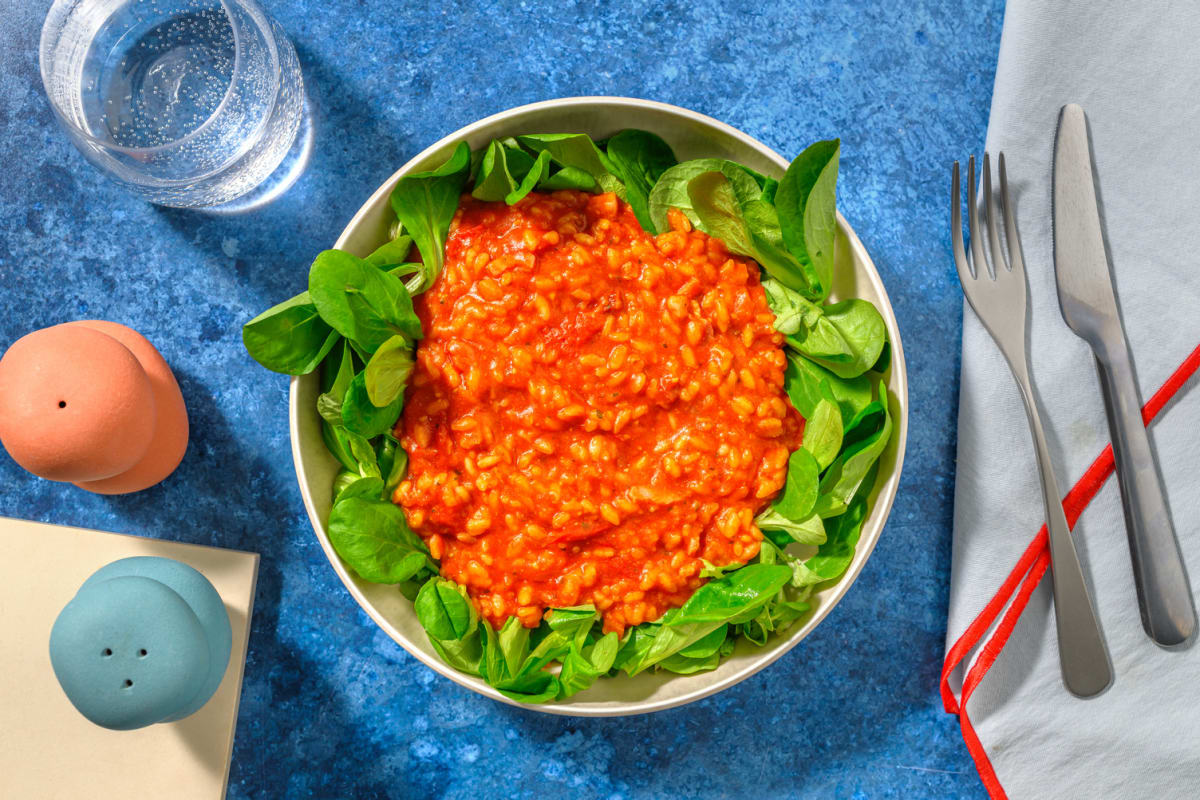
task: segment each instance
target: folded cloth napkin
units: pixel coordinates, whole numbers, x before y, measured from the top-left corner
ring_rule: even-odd
[[[963,343],[946,694],[947,709],[954,712],[964,680],[972,692],[963,731],[991,794],[1016,798],[1200,798],[1200,644],[1178,652],[1160,649],[1142,631],[1116,477],[1101,485],[1105,464],[1099,463],[1071,498],[1076,513],[1093,493],[1074,535],[1111,653],[1116,683],[1100,697],[1080,701],[1061,686],[1049,575],[1036,582],[1047,561],[1033,539],[1044,519],[1033,450],[1020,397],[1005,362],[969,307],[964,306]],[[1088,115],[1111,264],[1143,401],[1148,401],[1200,344],[1200,2],[1182,0],[1008,0],[987,137],[987,151],[1005,153],[1030,286],[1030,360],[1060,485],[1066,492],[1105,449],[1109,435],[1093,358],[1087,345],[1068,330],[1061,317],[1055,287],[1050,206],[1053,144],[1059,107],[1068,102],[1081,103]],[[1179,390],[1149,427],[1192,586],[1200,588],[1200,380],[1183,381],[1200,363],[1199,352],[1163,395]],[[1003,605],[1014,594],[1017,607],[1004,616]],[[963,649],[982,640],[964,659]]]

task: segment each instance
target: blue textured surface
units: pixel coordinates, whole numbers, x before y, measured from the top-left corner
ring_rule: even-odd
[[[317,140],[309,170],[289,193],[266,209],[236,218],[152,208],[112,187],[73,150],[51,116],[38,76],[36,43],[47,1],[0,0],[0,141],[5,164],[0,173],[0,346],[29,330],[69,319],[99,317],[133,325],[161,349],[180,380],[194,430],[181,468],[161,486],[128,497],[101,497],[34,478],[0,455],[0,514],[259,551],[263,557],[230,782],[229,797],[599,797],[982,797],[983,791],[952,718],[942,713],[936,687],[945,636],[961,300],[948,257],[945,209],[949,160],[982,147],[1002,17],[1002,0],[916,0],[910,3],[794,1],[785,5],[663,2],[647,13],[638,2],[524,2],[519,10],[354,0],[268,0],[299,51],[314,110]],[[238,327],[255,313],[303,288],[310,257],[331,243],[366,196],[402,163],[436,138],[483,116],[523,102],[581,94],[621,94],[663,100],[713,115],[789,155],[817,138],[843,137],[840,207],[875,258],[900,320],[910,371],[911,433],[903,487],[875,553],[853,589],[811,637],[766,671],[712,699],[639,719],[577,720],[510,708],[476,696],[420,666],[373,625],[342,588],[308,528],[287,445],[286,380],[254,366],[241,347]]]

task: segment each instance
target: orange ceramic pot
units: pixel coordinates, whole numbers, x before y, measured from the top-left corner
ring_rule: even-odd
[[[73,482],[87,490],[105,494],[127,493],[152,486],[171,474],[182,458],[188,440],[188,422],[182,395],[166,362],[150,342],[127,326],[101,321],[82,321],[58,325],[28,334],[13,344],[0,360],[0,441],[15,461],[30,472],[51,480]]]

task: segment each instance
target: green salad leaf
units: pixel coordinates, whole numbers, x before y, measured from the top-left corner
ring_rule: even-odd
[[[401,390],[388,405],[381,407],[375,405],[370,398],[366,383],[367,373],[365,369],[351,380],[341,407],[343,424],[346,430],[365,438],[370,439],[390,431],[399,417],[403,406],[404,394]]]
[[[520,180],[519,184],[504,197],[506,204],[512,205],[518,202],[546,180],[549,173],[550,163],[550,153],[544,150],[537,157],[527,172]]]
[[[419,270],[420,265],[406,263],[408,255],[411,250],[413,241],[411,237],[401,234],[382,245],[364,259],[367,263],[385,270],[390,270],[395,267],[402,266],[412,268],[404,272]]]
[[[387,340],[398,334],[414,341],[422,336],[420,323],[414,311],[410,294],[399,278],[344,251],[326,250],[319,254],[309,271],[309,292],[320,316],[340,334],[358,344],[368,353],[372,353]]]
[[[871,302],[856,298],[833,304],[821,306],[779,282],[768,280],[763,283],[769,305],[776,316],[775,329],[784,334],[790,347],[843,379],[857,378],[879,362],[887,340],[886,324]]]
[[[455,668],[470,674],[480,675],[482,666],[483,646],[478,615],[474,605],[470,602],[465,589],[452,581],[435,576],[428,579],[420,588],[413,601],[417,619],[426,631],[432,645],[442,659]]]
[[[781,591],[779,595],[767,603],[756,617],[737,626],[739,634],[759,646],[765,645],[771,634],[785,630],[811,610],[811,604],[806,600],[789,598]]]
[[[345,393],[354,375],[353,355],[348,343],[344,340],[328,355],[322,366],[322,394],[318,397],[317,410],[322,419],[322,435],[328,449],[347,470],[359,475],[359,465],[352,452],[348,438],[344,434],[341,416],[341,408]]]
[[[820,493],[815,510],[823,519],[845,513],[849,504],[872,469],[890,439],[893,425],[888,406],[887,387],[881,382],[879,386],[879,398],[861,411],[851,423],[844,436],[846,444],[843,451],[823,475],[820,484]]]
[[[841,449],[845,424],[838,401],[829,382],[825,377],[806,368],[807,361],[798,355],[788,359],[784,387],[792,404],[805,419],[802,443],[802,448],[811,453],[820,471],[828,467]]]
[[[823,321],[810,330],[802,330],[787,338],[788,345],[842,378],[854,378],[869,370],[878,362],[887,341],[886,326],[877,309],[868,301],[855,298],[823,307]]]
[[[800,404],[810,402],[803,398],[813,393],[819,393],[825,397],[832,396],[840,412],[843,432],[856,415],[873,400],[873,387],[871,379],[866,374],[849,379],[841,378],[824,368],[793,351],[788,354],[785,376],[785,389],[796,408],[809,420],[809,415]],[[826,387],[830,392],[824,393]]]
[[[789,544],[794,543],[809,545],[818,545],[824,543],[827,537],[823,521],[815,511],[800,519],[787,518],[769,505],[754,520],[763,532],[764,537],[779,547],[785,547]]]
[[[521,137],[536,154],[536,158],[528,153],[516,139],[493,140],[481,157],[472,196],[483,201],[503,201],[509,205],[515,204],[535,189],[546,191],[569,189],[594,192],[604,186],[606,191],[620,188],[609,171],[617,168],[594,144],[590,147],[588,138],[575,135]]]
[[[592,604],[571,607],[560,607],[551,609],[548,615],[547,620],[549,630],[562,636],[562,642],[581,642],[595,622],[601,618]]]
[[[691,206],[699,222],[696,227],[714,237],[722,240],[732,252],[753,257],[754,247],[750,231],[739,201],[739,194],[734,185],[722,171],[707,171],[699,174],[688,183],[687,190]],[[747,175],[746,179],[755,192],[760,190]]]
[[[688,186],[692,179],[707,172],[719,171],[726,162],[722,159],[705,158],[686,161],[675,165],[664,171],[652,188],[648,196],[648,211],[653,227],[648,229],[652,232],[663,233],[669,230],[667,215],[670,208],[676,208],[689,218],[693,226],[702,229],[700,219],[693,208],[691,199],[688,193]]]
[[[390,203],[405,232],[414,240],[422,256],[421,279],[411,291],[416,294],[428,289],[443,269],[446,238],[463,189],[470,175],[471,150],[465,142],[460,142],[449,159],[435,170],[408,175],[400,179],[390,195]]]
[[[630,675],[634,675],[658,663],[700,640],[722,625],[753,616],[791,577],[791,570],[785,566],[753,563],[701,586],[682,607],[668,611],[659,622],[636,628],[617,656],[616,665]]]
[[[571,170],[571,179],[578,180],[577,173],[586,174],[601,191],[616,193],[620,198],[625,199],[625,187],[617,176],[613,174],[613,165],[587,134],[536,134],[518,136],[517,141],[537,153],[548,152],[553,160],[563,168],[557,175],[561,175],[563,170]],[[584,188],[577,185],[549,185],[555,176],[546,182],[546,188]]]
[[[477,630],[474,635],[460,640],[442,641],[431,638],[431,644],[445,662],[456,669],[469,674],[477,675],[481,672],[482,649],[482,638]]]
[[[783,239],[788,249],[806,269],[808,297],[820,301],[827,297],[831,289],[836,233],[836,184],[841,144],[837,139],[814,143],[793,160],[779,185],[774,198]]]
[[[414,367],[413,352],[411,342],[406,336],[396,335],[384,342],[373,354],[364,369],[364,384],[371,403],[377,407],[388,407],[397,400],[402,394]]]
[[[613,169],[624,183],[627,199],[643,229],[653,233],[656,229],[649,208],[649,194],[663,173],[677,163],[674,153],[668,144],[655,134],[638,130],[624,130],[611,137],[607,143],[606,153]]]
[[[508,156],[504,156],[506,147],[493,138],[479,164],[479,173],[475,175],[475,186],[469,195],[478,200],[493,201],[502,200],[517,187],[517,182],[509,171]]]
[[[784,488],[774,501],[756,517],[755,521],[768,539],[783,547],[790,542],[805,544],[822,544],[825,540],[824,526],[815,511],[819,493],[819,475],[822,468],[810,452],[803,445],[791,454]]]
[[[763,541],[760,552],[760,563],[784,566],[793,569],[793,579],[778,590],[752,618],[744,620],[735,626],[738,635],[759,646],[764,645],[772,633],[784,630],[806,614],[812,606],[806,601],[812,587],[795,584],[795,567],[799,560],[787,554],[782,548],[769,541]]]
[[[377,453],[377,461],[383,482],[381,493],[383,499],[390,500],[394,491],[407,472],[408,456],[399,443],[390,433],[385,433],[381,438]]]
[[[774,565],[750,564],[745,567],[700,587],[678,611],[673,621],[675,625],[683,625],[712,622],[721,623],[737,617],[754,608],[763,601],[764,597],[781,587],[787,578]]]
[[[418,620],[432,639],[445,640],[461,640],[472,632],[478,624],[478,618],[473,606],[462,587],[452,581],[433,577],[422,586],[414,603],[414,607]]]
[[[570,166],[564,167],[549,175],[537,187],[546,191],[571,190],[576,190],[593,193],[599,191],[599,186],[591,174],[581,168]]]
[[[481,676],[493,687],[508,697],[530,703],[546,702],[559,695],[560,685],[557,677],[539,667],[529,659],[529,647],[530,629],[524,627],[516,617],[509,617],[500,631],[495,631],[485,619],[482,623],[484,637]]]
[[[304,292],[261,313],[242,328],[243,342],[250,356],[267,369],[284,374],[295,375],[307,374],[317,367],[337,342],[338,335],[320,316],[308,292]]]
[[[429,563],[428,551],[421,539],[409,528],[402,510],[390,502],[358,496],[340,498],[332,508],[327,526],[330,540],[336,552],[359,576],[370,582],[394,584],[411,578]]]
[[[335,480],[334,502],[351,497],[361,497],[373,500],[378,500],[383,492],[383,482],[380,477],[372,475],[362,476],[349,471],[342,471]]]
[[[779,182],[772,178],[767,177],[753,169],[744,165],[738,165],[754,179],[762,191],[762,196],[764,200],[773,204],[776,192],[778,188]]]
[[[801,331],[815,328],[821,321],[823,314],[822,307],[773,279],[766,279],[762,284],[769,305],[776,317],[774,326],[777,331],[785,335],[795,335]]]
[[[723,565],[716,565],[701,558],[703,567],[697,576],[704,578],[719,578],[732,571],[742,568],[746,564],[739,562]]]
[[[691,657],[678,653],[662,660],[657,666],[662,669],[678,674],[687,675],[711,670],[717,668],[721,659],[727,654],[721,648],[705,657]]]
[[[796,560],[790,565],[793,571],[792,585],[798,587],[816,585],[837,579],[845,572],[853,558],[856,546],[867,511],[866,492],[856,496],[843,513],[830,522],[827,541],[819,547],[817,553],[803,562]]]
[[[608,673],[614,663],[620,644],[619,639],[615,633],[611,632],[602,636],[592,644],[585,646],[571,646],[561,658],[562,667],[558,678],[559,686],[558,699],[565,699],[589,687],[600,677]]]
[[[802,446],[790,454],[784,488],[770,506],[785,518],[798,520],[803,519],[810,515],[817,501],[820,467],[817,461],[809,451]]]
[[[523,151],[517,150],[510,151],[497,140],[493,140],[489,145],[481,161],[475,185],[471,195],[477,199],[485,201],[500,201],[516,189],[519,181],[509,170],[507,153],[512,152],[515,158],[517,153],[524,155]],[[533,162],[530,158],[525,168],[526,173]]]
[[[694,212],[700,221],[699,228],[710,235],[723,240],[730,251],[752,258],[773,278],[798,291],[804,291],[809,284],[803,267],[784,245],[775,208],[763,198],[761,188],[742,167],[724,161],[720,170],[700,173],[687,184],[687,191]]]
[[[729,632],[729,625],[724,624],[679,651],[676,655],[692,659],[704,659],[718,652]]]

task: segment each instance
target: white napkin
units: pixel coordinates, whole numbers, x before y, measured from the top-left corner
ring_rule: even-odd
[[[1117,291],[1144,403],[1200,342],[1200,3],[1189,0],[1008,0],[987,138],[990,153],[1005,152],[1030,283],[1032,372],[1046,412],[1045,421],[1061,490],[1067,492],[1110,440],[1093,359],[1087,346],[1067,329],[1058,308],[1053,269],[1050,207],[1052,151],[1058,111],[1065,102],[1081,103],[1089,116],[1095,162]],[[1061,685],[1048,575],[1032,599],[1004,651],[975,693],[967,709],[1004,789],[1016,798],[1200,798],[1200,645],[1181,652],[1165,652],[1147,639],[1140,622],[1118,489],[1114,475],[1083,514],[1075,538],[1111,652],[1116,676],[1112,689],[1093,700],[1076,700]],[[1033,450],[1019,394],[1001,355],[970,309],[965,305],[948,646],[954,642],[990,599],[1044,520]],[[1200,389],[1199,378],[1183,390],[1150,428],[1192,585],[1200,588]]]

